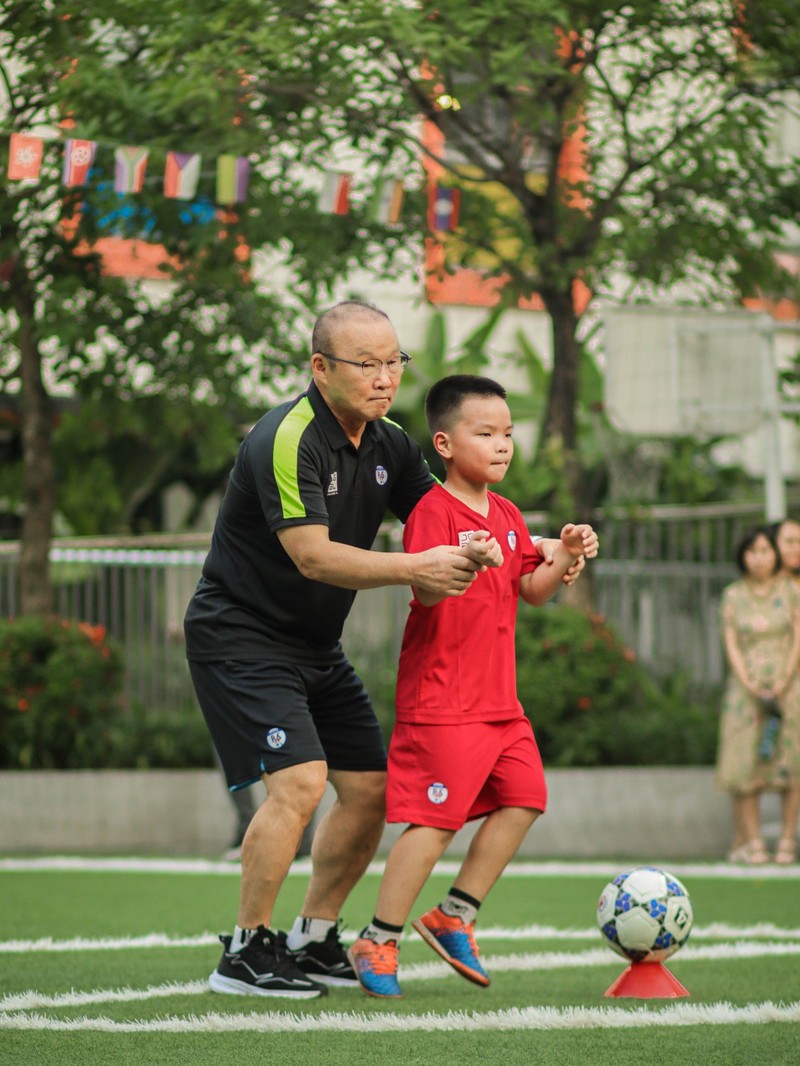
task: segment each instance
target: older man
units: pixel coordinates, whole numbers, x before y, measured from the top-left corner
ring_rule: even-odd
[[[242,443],[216,523],[203,574],[186,613],[187,654],[197,696],[232,790],[263,779],[267,796],[251,821],[243,842],[239,913],[233,935],[220,938],[225,948],[209,983],[216,992],[304,998],[324,994],[328,984],[358,985],[338,937],[338,917],[344,901],[375,853],[383,828],[386,752],[368,695],[340,647],[341,631],[357,590],[395,584],[414,586],[438,596],[461,596],[481,564],[449,544],[411,555],[370,549],[387,510],[403,521],[434,482],[418,445],[387,418],[407,359],[388,316],[372,305],[346,300],[320,315],[312,331],[311,382],[306,392],[263,415]],[[337,798],[315,832],[312,848],[312,873],[301,913],[288,937],[271,929],[273,904],[329,779]]]

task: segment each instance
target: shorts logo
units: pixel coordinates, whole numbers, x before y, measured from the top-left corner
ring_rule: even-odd
[[[443,783],[435,782],[428,787],[427,794],[428,798],[431,803],[438,805],[444,803],[448,797],[448,789]]]
[[[388,480],[388,472],[382,465],[377,465],[375,471],[375,476],[377,484],[381,486],[385,485]]]
[[[335,471],[331,473],[326,492],[327,496],[338,495],[338,472]]]
[[[512,552],[516,550],[517,540],[517,535],[515,530],[509,530],[507,534],[507,539],[509,547]]]
[[[281,729],[277,727],[273,727],[267,732],[266,739],[269,747],[275,750],[282,748],[285,744],[287,738],[285,732]]]

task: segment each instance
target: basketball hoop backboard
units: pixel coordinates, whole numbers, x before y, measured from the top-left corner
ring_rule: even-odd
[[[687,435],[703,438],[743,434],[758,428],[776,409],[777,385],[772,352],[772,321],[769,316],[737,309],[721,312],[657,306],[629,305],[604,311],[605,351],[605,407],[611,422],[621,431],[654,438]]]
[[[739,308],[717,312],[662,306],[629,305],[605,310],[605,408],[611,422],[623,432],[650,438],[687,435],[701,439],[744,435],[761,428],[763,443],[765,498],[765,515],[770,522],[785,516],[785,489],[781,472],[778,387],[773,346],[774,323],[769,315],[752,313]]]

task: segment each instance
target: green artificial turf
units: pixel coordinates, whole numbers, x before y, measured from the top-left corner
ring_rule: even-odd
[[[603,995],[626,963],[604,946],[595,924],[595,906],[608,877],[567,869],[548,876],[504,876],[482,908],[477,928],[494,932],[482,945],[482,955],[493,980],[489,989],[479,989],[445,968],[414,934],[404,939],[400,958],[409,975],[403,1000],[379,1001],[354,990],[333,989],[327,998],[302,1003],[213,995],[204,984],[220,953],[212,934],[229,930],[235,917],[239,881],[234,873],[93,872],[34,869],[0,872],[0,1064],[142,1064],[334,1066],[356,1064],[463,1066],[474,1063],[659,1064],[797,1063],[800,1059],[800,1022],[713,1023],[721,1002],[739,1007],[800,1004],[800,955],[762,953],[774,944],[779,952],[799,943],[800,878],[764,876],[745,878],[679,874],[694,900],[695,930],[687,946],[667,964],[691,995],[681,1000],[612,999]],[[159,994],[144,999],[123,992],[116,1000],[10,1009],[8,996],[31,991],[44,997],[129,989],[135,992],[156,988]],[[366,875],[344,908],[345,936],[351,936],[371,916],[379,877]],[[163,1024],[166,1018],[191,1025],[189,1032],[59,1031],[58,1024]],[[280,894],[275,925],[290,926],[301,901],[308,875],[293,872]],[[709,1008],[708,1017],[643,1027],[610,1022],[646,1013],[658,1016],[684,1005]],[[296,1022],[300,1032],[214,1032],[215,1016],[235,1026],[279,1015]],[[201,939],[194,945],[103,947],[103,938],[137,938],[151,934]],[[584,1028],[546,1028],[539,1014],[533,1029],[519,1022],[531,1008],[551,1008],[551,1024],[566,1026],[572,1009],[588,1009]],[[9,941],[85,939],[90,950],[8,950]],[[452,879],[436,873],[419,900],[420,911],[438,901]],[[520,936],[520,930],[535,925],[579,932],[574,938]],[[700,934],[714,923],[732,927],[714,939]],[[777,935],[752,931],[763,922],[781,928]],[[735,957],[739,943],[757,952],[753,957]],[[391,1018],[400,1018],[395,1032],[377,1031]],[[716,945],[723,957],[699,957]],[[471,1023],[494,1027],[463,1031]],[[325,1028],[306,1030],[310,1019]]]

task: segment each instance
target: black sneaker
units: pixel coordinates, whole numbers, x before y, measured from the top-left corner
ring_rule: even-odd
[[[220,962],[209,978],[210,989],[219,993],[297,998],[312,998],[327,994],[327,987],[309,978],[286,953],[285,939],[263,926],[259,926],[249,944],[239,951],[230,952],[232,936],[219,936],[224,948]]]
[[[294,951],[287,948],[288,955],[303,972],[324,985],[359,988],[359,981],[339,937],[340,921],[328,931],[324,941],[311,941]]]

